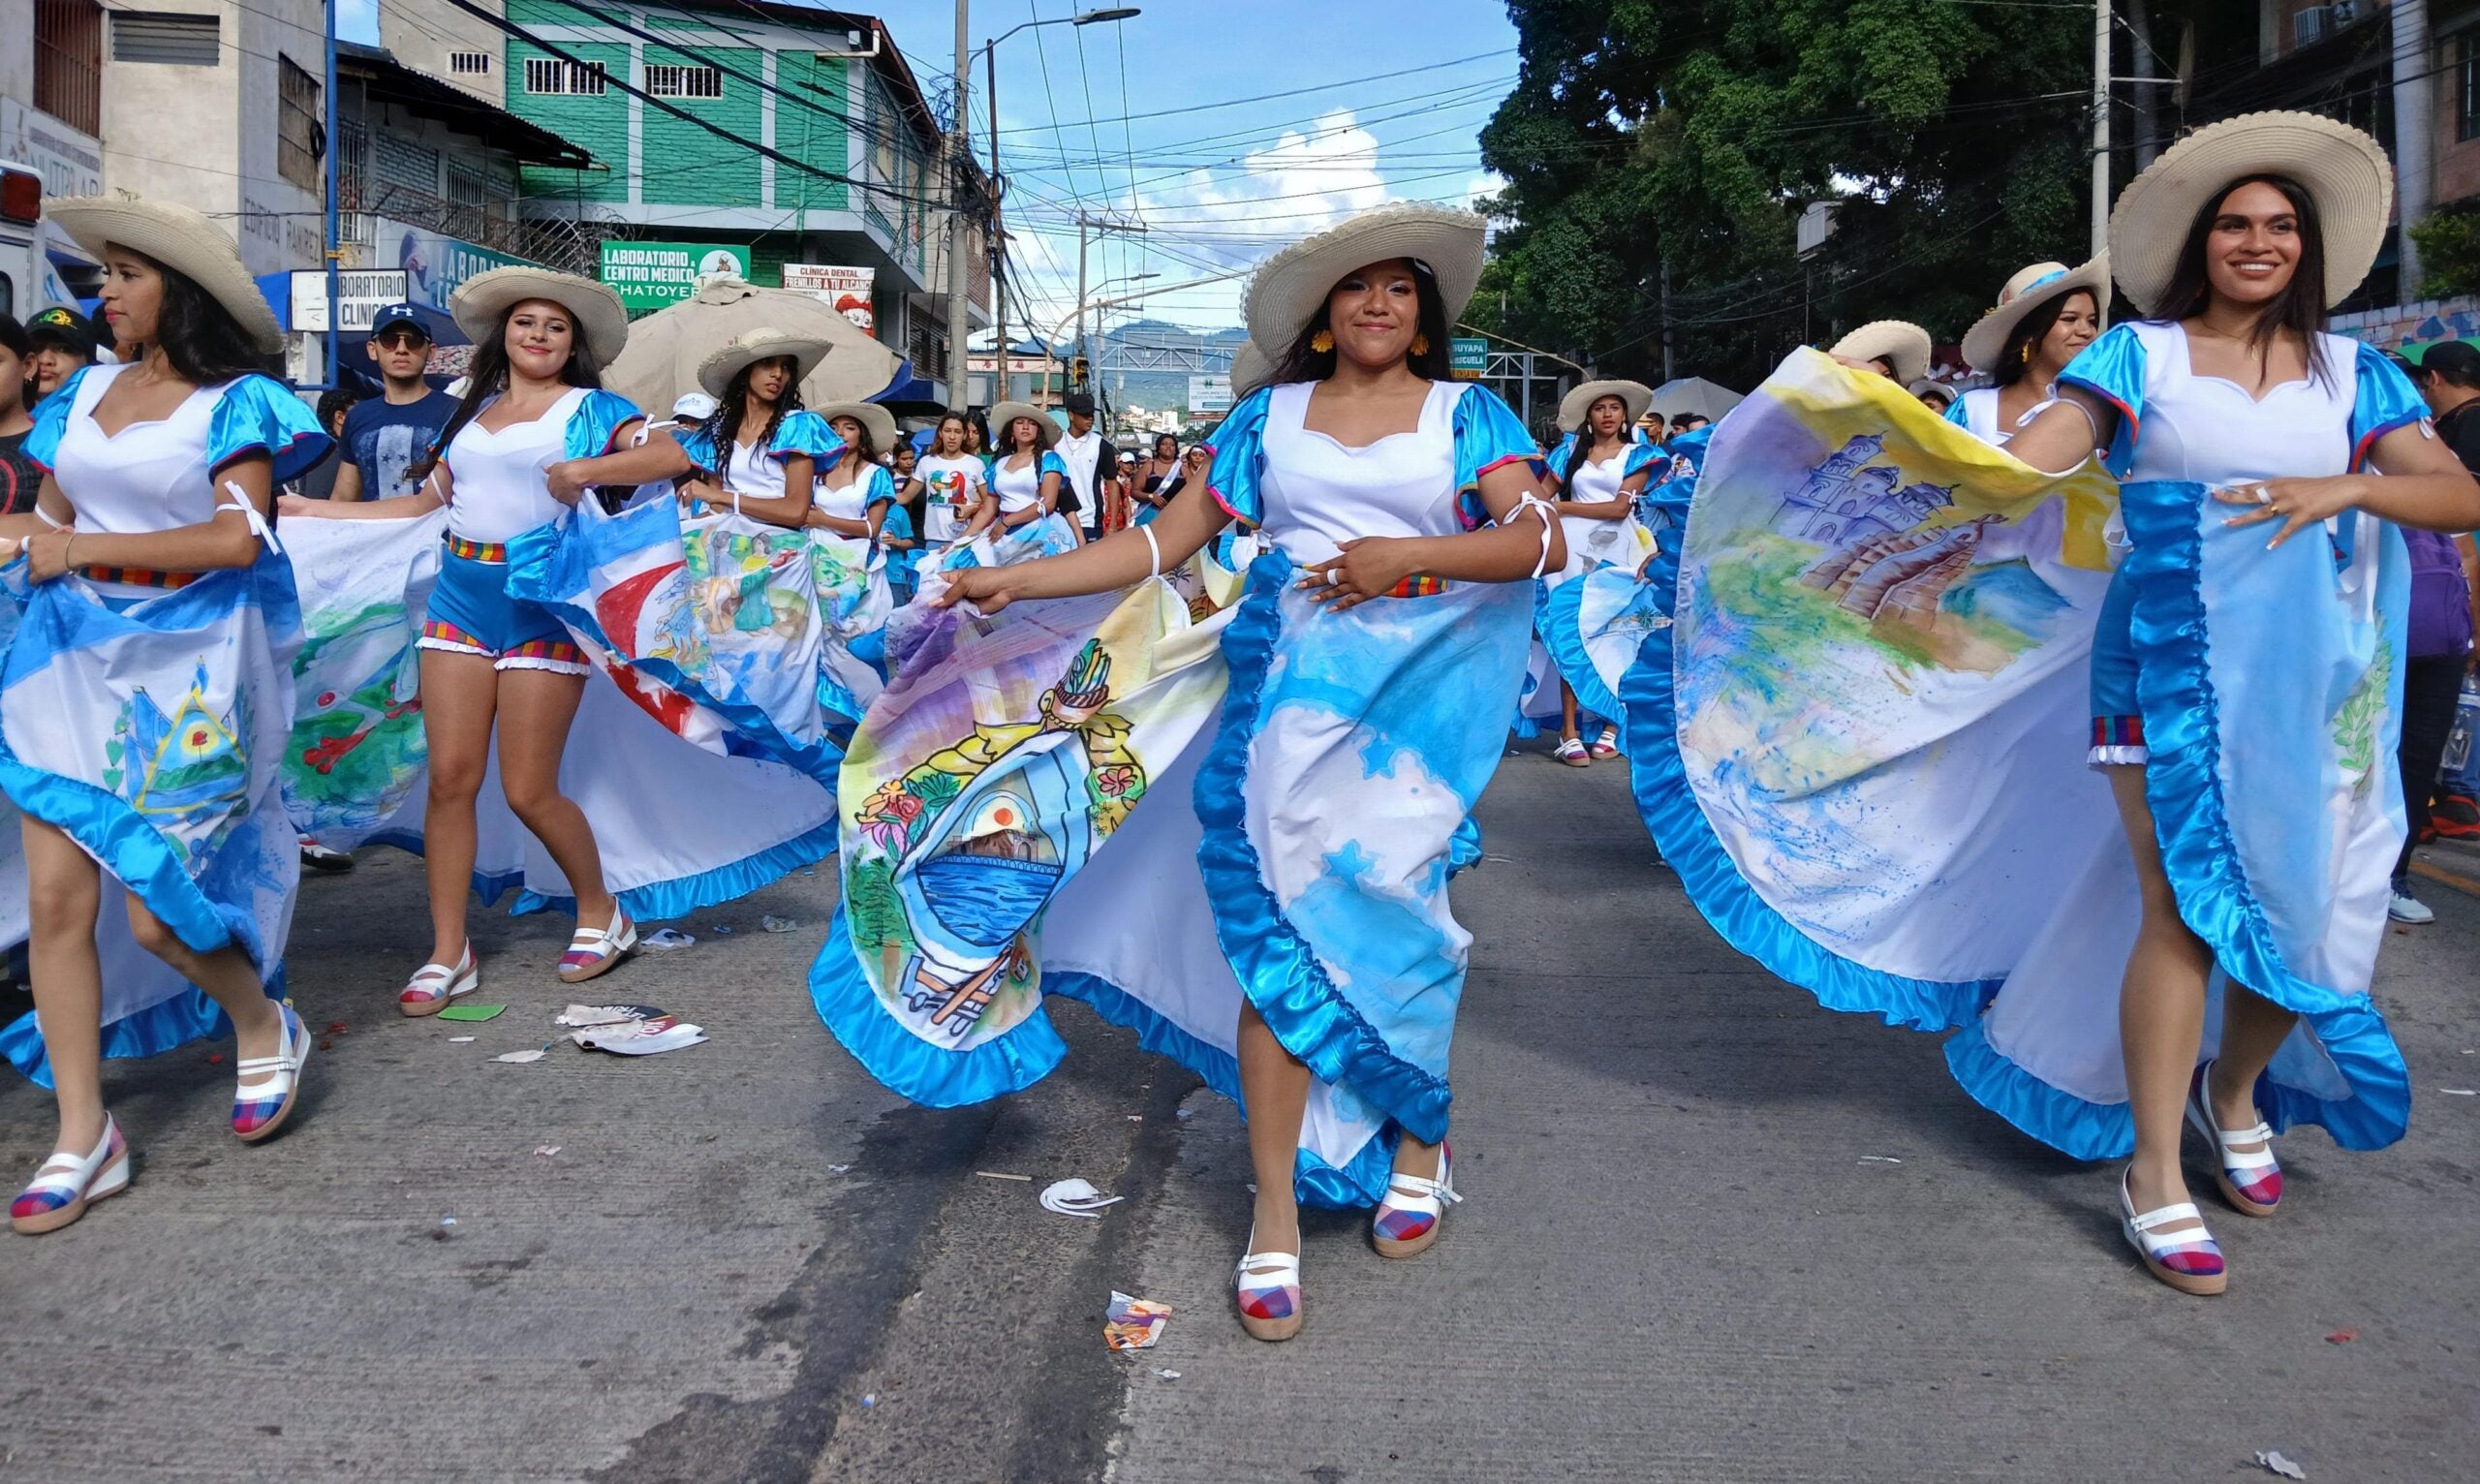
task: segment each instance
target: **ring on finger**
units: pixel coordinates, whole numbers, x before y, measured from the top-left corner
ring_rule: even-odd
[[[1326,583],[1330,586],[1340,585],[1342,578],[1340,569],[1330,568],[1326,571],[1325,577]]]
[[[2250,492],[2255,502],[2261,505],[2271,505],[2272,499],[2268,486],[2261,483],[2252,487]]]

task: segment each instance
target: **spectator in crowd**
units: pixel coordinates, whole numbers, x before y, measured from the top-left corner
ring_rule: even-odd
[[[1159,510],[1167,498],[1167,487],[1176,478],[1180,461],[1180,449],[1176,435],[1162,432],[1154,439],[1150,455],[1132,465],[1127,487],[1134,523],[1144,523],[1144,511]]]
[[[78,370],[97,360],[98,335],[91,322],[72,308],[54,305],[37,313],[24,325],[33,347],[28,365],[35,389],[26,401],[30,407],[51,393]]]
[[[2412,894],[2409,879],[2410,852],[2427,832],[2443,755],[2455,722],[2462,683],[2469,670],[2474,629],[2475,551],[2471,535],[2454,537],[2402,527],[2411,557],[2411,590],[2399,758],[2409,829],[2395,870],[2390,913],[2396,921],[2413,924],[2433,922],[2434,912]],[[2435,417],[2436,432],[2468,468],[2480,473],[2480,351],[2465,342],[2448,341],[2430,347],[2414,376]]]
[[[1908,388],[1914,396],[1933,412],[1942,417],[1956,400],[1957,392],[1950,385],[1928,378],[1914,380]]]
[[[1120,468],[1117,449],[1096,427],[1096,403],[1089,392],[1070,392],[1061,403],[1069,416],[1068,432],[1059,439],[1054,449],[1068,470],[1068,489],[1063,491],[1060,506],[1088,541],[1103,534],[1105,509],[1118,488]]]
[[[348,417],[341,437],[341,467],[335,479],[334,499],[341,501],[391,498],[416,493],[405,472],[423,458],[456,408],[456,399],[430,387],[424,375],[433,342],[411,303],[400,303],[385,307],[375,319],[366,349],[382,375],[382,396],[359,403]]]
[[[347,385],[335,386],[322,392],[316,405],[316,417],[323,430],[338,442],[337,447],[294,480],[294,492],[312,499],[332,499],[346,456],[343,450],[343,430],[352,409],[364,399],[358,387]]]
[[[23,452],[23,444],[33,425],[27,407],[27,394],[31,386],[26,364],[32,351],[31,336],[12,315],[0,314],[0,514],[20,514],[33,510],[44,470]]]

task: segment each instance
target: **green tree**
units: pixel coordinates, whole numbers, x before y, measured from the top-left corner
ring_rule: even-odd
[[[1745,385],[1762,376],[1788,347],[1888,315],[1914,320],[1950,340],[1991,304],[2003,278],[2027,262],[2084,256],[2088,114],[2075,93],[2090,84],[2092,15],[2079,9],[1916,0],[1509,0],[1522,55],[1518,82],[1481,133],[1483,162],[1508,182],[1492,206],[1504,223],[1481,311],[1507,333],[1655,380],[1660,371],[1661,274],[1669,261],[1677,367]],[[1799,215],[1813,201],[1835,201],[1837,232],[1807,263],[1795,252]]]

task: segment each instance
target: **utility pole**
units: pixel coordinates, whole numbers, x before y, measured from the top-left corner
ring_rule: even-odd
[[[1085,303],[1088,293],[1088,251],[1092,237],[1116,232],[1123,234],[1142,234],[1148,230],[1141,224],[1131,224],[1112,218],[1095,219],[1080,211],[1077,217],[1079,236],[1076,333],[1071,356],[1091,357],[1086,345]]]
[[[2394,161],[2398,184],[2398,303],[2410,303],[2420,298],[2423,279],[2419,249],[2412,235],[2412,227],[2431,212],[2432,201],[2431,160],[2435,90],[2430,63],[2429,27],[2426,0],[2397,0],[2389,7],[2393,103],[2395,120]]]
[[[1004,251],[1004,233],[1001,223],[1002,193],[999,160],[999,138],[994,41],[984,45],[985,77],[985,108],[989,116],[990,175],[992,186],[992,216],[989,246],[989,266],[996,346],[995,371],[990,401],[994,404],[1010,399],[1009,383],[1011,350],[1007,331]]]
[[[1663,378],[1666,383],[1674,378],[1674,347],[1671,318],[1671,272],[1666,253],[1661,260],[1660,292],[1661,295]]]
[[[2106,250],[2108,241],[2108,219],[2111,205],[2110,109],[2112,0],[2095,0],[2095,20],[2093,36],[2092,112],[2092,142],[2090,256],[2097,257]]]
[[[947,379],[949,406],[960,409],[967,405],[967,349],[970,328],[967,253],[969,238],[966,211],[971,170],[967,106],[970,53],[968,36],[970,0],[955,0],[954,117],[947,143],[952,206],[947,250]]]

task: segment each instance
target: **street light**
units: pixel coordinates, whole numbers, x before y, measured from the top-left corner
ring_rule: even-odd
[[[993,190],[989,249],[993,313],[998,355],[994,384],[1003,400],[1008,378],[1008,343],[1006,330],[1004,261],[1004,234],[1000,214],[1001,206],[998,112],[996,99],[995,46],[1018,32],[1038,26],[1064,24],[1081,26],[1131,19],[1141,15],[1141,7],[1122,6],[1085,11],[1071,16],[1023,21],[984,43],[978,50],[984,62],[989,120],[990,174]],[[969,154],[965,91],[971,57],[963,41],[967,0],[959,0],[956,78],[956,127],[959,155]],[[961,347],[962,326],[966,324],[961,251],[964,238],[961,208],[951,230],[956,256],[950,260],[950,334]],[[961,371],[951,378],[951,396],[958,407],[965,405]],[[960,353],[954,364],[963,364]]]

